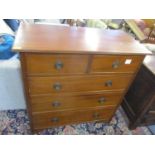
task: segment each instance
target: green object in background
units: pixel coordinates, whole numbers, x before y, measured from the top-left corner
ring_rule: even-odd
[[[87,22],[87,27],[93,27],[98,28],[102,28],[106,29],[107,27],[107,26],[103,21],[96,19],[89,19]]]
[[[112,28],[113,29],[119,29],[119,25],[115,23],[111,23],[113,22],[109,23],[108,27]]]

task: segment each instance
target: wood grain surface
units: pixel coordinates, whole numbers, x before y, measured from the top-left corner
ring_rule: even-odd
[[[88,60],[89,56],[88,55],[72,54],[26,54],[26,58],[27,72],[28,75],[39,75],[37,76],[46,75],[52,75],[69,74],[82,74],[86,73],[88,65]],[[58,67],[55,65],[59,65]]]
[[[144,56],[139,56],[119,55],[107,55],[109,56],[103,55],[94,55],[90,73],[101,73],[105,72],[114,73],[135,73],[135,72],[141,63],[144,58]],[[130,63],[126,63],[129,61],[131,61]]]
[[[113,105],[114,106],[118,105],[119,102],[123,94],[123,93],[119,91],[117,92],[105,92],[82,94],[73,94],[69,93],[67,94],[63,93],[59,94],[47,95],[34,96],[30,97],[32,112],[35,113],[49,111],[67,110],[70,109],[86,109],[90,107],[94,107],[92,108],[98,107],[109,106]]]
[[[125,90],[131,80],[132,76],[133,75],[114,75],[116,74],[111,75],[107,74],[109,75],[95,75],[91,76],[87,75],[83,76],[73,76],[53,77],[28,77],[29,87],[30,94],[33,95],[58,93],[69,92],[80,92],[91,91],[114,90],[121,89]],[[59,85],[58,86],[60,89],[59,90],[55,89],[55,85]],[[109,87],[107,84],[109,81],[111,84]]]
[[[43,52],[58,53],[80,53],[85,54],[83,53],[98,54],[96,53],[103,54],[127,54],[131,55],[136,54],[150,54],[152,53],[148,50],[142,45],[141,44],[126,33],[120,30],[104,30],[96,28],[71,27],[62,26],[58,26],[34,24],[21,24],[18,30],[13,48],[14,51],[25,52],[36,52],[36,53],[40,52],[45,53]]]
[[[111,117],[115,110],[115,107],[111,107],[113,106],[109,107],[101,108],[96,108],[89,110],[79,110],[75,111],[75,110],[56,112],[52,112],[36,114],[33,115],[34,128],[37,129],[43,128],[47,128],[55,126],[69,124],[85,122],[95,121],[102,120],[105,122],[108,122],[110,117]]]

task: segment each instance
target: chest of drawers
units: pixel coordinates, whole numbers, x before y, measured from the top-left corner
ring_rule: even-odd
[[[32,131],[38,131],[43,129],[62,125],[93,121],[98,121],[109,122],[120,104],[124,95],[132,81],[142,62],[145,55],[151,53],[136,41],[125,33],[121,31],[103,30],[88,28],[82,28],[58,26],[38,25],[20,25],[13,48],[14,51],[20,52],[21,64],[27,102],[27,108],[29,115]]]

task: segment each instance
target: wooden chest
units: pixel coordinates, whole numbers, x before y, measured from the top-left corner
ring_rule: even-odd
[[[20,52],[21,63],[27,103],[27,107],[30,119],[32,131],[36,131],[55,126],[62,125],[84,122],[97,121],[109,122],[120,104],[124,95],[132,81],[142,62],[145,55],[151,53],[130,36],[121,31],[113,30],[104,30],[89,28],[66,27],[62,26],[36,25],[26,25],[21,25],[18,31],[14,45],[12,50]]]

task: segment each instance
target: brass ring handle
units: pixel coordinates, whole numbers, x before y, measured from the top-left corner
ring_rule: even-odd
[[[58,70],[62,69],[63,67],[63,63],[61,61],[57,61],[55,64],[55,68]]]
[[[51,122],[55,123],[59,122],[59,118],[55,117],[51,119]]]
[[[120,62],[121,61],[117,60],[113,62],[112,67],[113,68],[115,69],[119,67],[120,66]]]
[[[106,102],[106,99],[103,97],[102,97],[97,101],[101,104],[102,104]]]
[[[109,80],[105,82],[105,86],[110,87],[112,86],[112,80]]]
[[[62,104],[58,101],[54,101],[53,103],[52,101],[52,106],[54,107],[58,107]]]
[[[61,84],[57,82],[57,83],[54,84],[53,87],[55,90],[60,91],[62,87],[62,85]]]
[[[93,114],[93,118],[95,119],[98,119],[100,116],[101,115],[97,112]]]

